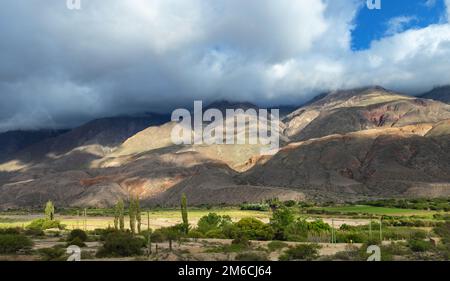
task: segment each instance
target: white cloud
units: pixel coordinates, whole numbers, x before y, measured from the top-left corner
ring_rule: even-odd
[[[388,36],[394,35],[394,34],[402,32],[406,29],[408,24],[412,22],[417,20],[417,18],[413,16],[398,16],[400,17],[395,17],[390,19],[387,23],[388,27],[385,33]]]
[[[401,30],[405,20],[396,20],[390,36],[373,43],[369,50],[354,52],[351,48],[351,32],[361,1],[355,0],[214,0],[194,0],[188,1],[166,0],[96,0],[84,1],[82,11],[65,10],[64,1],[54,0],[45,5],[38,0],[4,0],[0,13],[0,94],[8,103],[0,103],[0,129],[36,126],[37,123],[61,126],[99,116],[170,108],[192,102],[195,97],[210,100],[223,98],[277,103],[290,102],[297,104],[313,94],[331,89],[379,84],[396,90],[409,91],[427,90],[435,85],[450,83],[450,62],[450,25],[446,23],[415,30]],[[450,0],[446,1],[450,12]]]
[[[438,0],[426,0],[426,2],[424,4],[426,7],[431,8],[435,6],[437,1]]]
[[[446,5],[447,9],[447,20],[450,21],[450,0],[445,0]]]

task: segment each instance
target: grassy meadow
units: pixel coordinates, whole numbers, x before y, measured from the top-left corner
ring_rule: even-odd
[[[66,249],[69,245],[81,246],[84,260],[162,260],[169,261],[184,260],[196,261],[209,260],[226,261],[237,260],[250,261],[271,260],[367,260],[366,248],[370,245],[378,245],[382,252],[382,260],[448,260],[450,256],[450,214],[446,200],[408,201],[383,201],[361,204],[334,204],[319,205],[293,201],[283,202],[275,200],[269,202],[229,207],[188,207],[185,203],[181,209],[142,209],[133,204],[118,205],[113,209],[87,209],[84,217],[84,209],[57,209],[50,201],[43,210],[28,211],[22,210],[0,212],[0,260],[67,260]]]
[[[365,214],[375,215],[382,216],[380,215],[397,216],[420,216],[431,217],[439,211],[418,210],[414,209],[409,209],[386,207],[381,207],[362,205],[351,205],[349,206],[342,206],[322,207],[316,208],[319,210],[324,210],[330,212],[352,213]]]
[[[85,221],[81,209],[78,213],[74,210],[61,212],[64,214],[56,214],[56,219],[58,220],[69,229],[84,229],[88,230],[101,229],[105,229],[113,226],[114,221],[114,217],[109,209],[87,209],[86,228],[84,227]],[[269,211],[257,211],[241,210],[237,207],[233,208],[193,209],[189,209],[189,219],[191,223],[196,224],[200,218],[211,213],[215,213],[221,216],[230,216],[233,221],[238,221],[243,218],[248,217],[252,217],[267,223],[271,215]],[[181,223],[180,209],[159,209],[157,210],[149,210],[150,228],[155,229],[175,225]],[[35,218],[43,217],[43,214],[36,213],[24,214],[11,214],[5,212],[0,214],[0,228],[24,227],[31,223]],[[142,212],[142,223],[147,229],[147,211]],[[126,226],[129,224],[128,218],[125,217]]]

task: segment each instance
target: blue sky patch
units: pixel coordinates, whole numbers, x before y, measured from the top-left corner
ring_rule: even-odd
[[[408,29],[421,28],[434,24],[442,22],[445,18],[446,8],[444,0],[381,0],[382,6],[380,10],[369,10],[365,4],[359,12],[355,21],[356,26],[352,33],[352,49],[356,51],[368,49],[372,41],[380,39]],[[365,2],[366,0],[361,0]]]

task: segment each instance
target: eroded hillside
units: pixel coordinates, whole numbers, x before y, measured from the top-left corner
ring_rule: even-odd
[[[139,195],[146,205],[177,205],[181,194],[185,193],[192,204],[236,204],[244,202],[254,202],[275,197],[282,199],[351,200],[370,197],[413,196],[450,196],[450,105],[436,101],[405,96],[377,87],[345,91],[337,91],[321,97],[289,114],[279,126],[281,150],[275,156],[260,156],[261,145],[173,145],[170,136],[174,123],[159,124],[154,120],[122,120],[118,122],[92,122],[67,133],[31,146],[11,155],[8,160],[0,163],[0,207],[7,208],[38,206],[50,199],[64,206],[107,206],[115,203],[118,198],[127,198],[131,195]],[[248,128],[243,131],[234,131],[235,136],[248,133]]]

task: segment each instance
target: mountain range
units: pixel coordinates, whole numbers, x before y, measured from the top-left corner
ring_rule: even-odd
[[[149,114],[98,119],[74,129],[57,131],[19,131],[0,134],[0,208],[39,207],[48,200],[54,200],[58,206],[112,206],[119,198],[126,199],[131,195],[139,196],[146,206],[177,206],[182,193],[186,194],[190,204],[237,204],[245,202],[255,202],[276,197],[285,200],[351,201],[370,198],[450,196],[450,106],[448,102],[450,87],[441,87],[418,97],[407,96],[377,86],[357,89],[335,91],[320,95],[304,105],[282,107],[283,117],[280,127],[281,150],[273,156],[259,156],[261,145],[173,145],[170,136],[173,126],[169,115]],[[259,108],[251,103],[235,103],[221,101],[212,104],[207,108]]]

